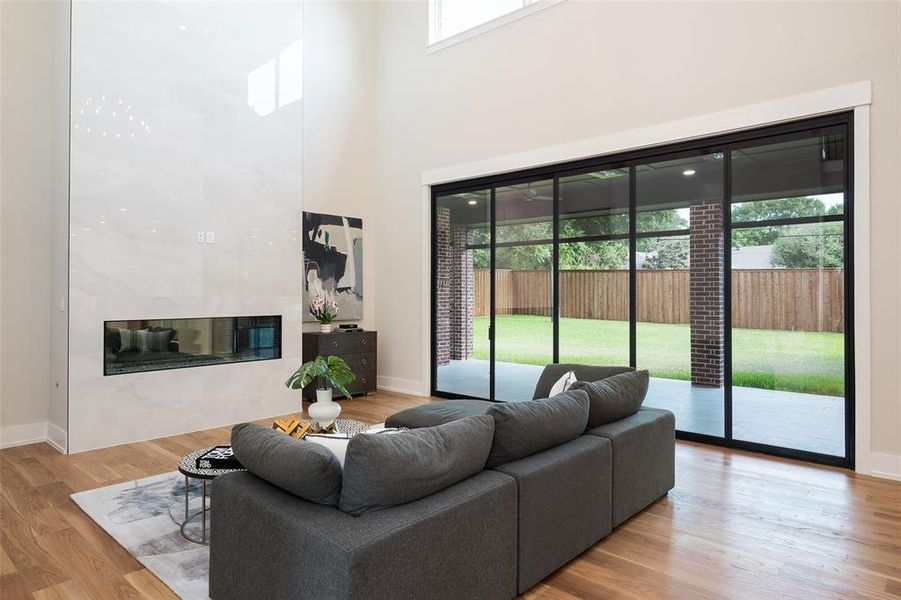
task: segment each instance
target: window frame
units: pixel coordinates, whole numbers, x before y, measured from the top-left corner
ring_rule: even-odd
[[[432,53],[456,44],[468,39],[497,28],[519,19],[564,2],[566,0],[522,0],[524,6],[446,37],[441,37],[440,24],[440,4],[446,0],[428,0],[428,32],[427,53]]]
[[[625,164],[630,170],[630,364],[634,367],[637,363],[636,325],[637,321],[635,241],[642,237],[687,235],[688,230],[657,232],[636,232],[636,171],[638,165],[700,153],[723,152],[725,161],[723,209],[722,215],[724,243],[731,238],[733,229],[784,224],[843,222],[845,246],[844,284],[845,296],[844,367],[844,422],[845,440],[844,457],[788,447],[775,446],[734,438],[732,430],[732,367],[731,252],[723,253],[724,343],[724,436],[676,430],[676,438],[855,470],[856,466],[858,434],[856,426],[858,405],[856,343],[857,339],[855,270],[855,199],[858,191],[854,182],[856,154],[859,139],[854,135],[857,124],[855,110],[841,110],[813,117],[804,117],[775,124],[748,128],[676,142],[656,144],[640,148],[491,174],[430,185],[431,227],[430,368],[430,395],[437,397],[454,399],[471,397],[438,389],[437,343],[436,313],[438,304],[436,283],[435,202],[439,196],[468,191],[490,189],[493,200],[496,188],[515,183],[555,178],[554,289],[559,290],[559,245],[572,241],[609,239],[614,236],[595,236],[565,240],[559,238],[559,178],[591,171],[622,168]],[[844,127],[846,153],[844,159],[844,214],[792,218],[783,223],[781,219],[773,220],[732,222],[732,206],[731,151],[758,145],[793,135],[820,135]],[[493,338],[495,312],[493,286],[491,293],[489,377],[490,396],[486,400],[495,401],[495,351]],[[559,361],[559,294],[555,293],[553,310],[554,328],[554,363]],[[493,202],[491,228],[496,228]],[[494,261],[492,257],[492,282],[494,278]],[[496,242],[492,236],[491,249],[495,248]]]

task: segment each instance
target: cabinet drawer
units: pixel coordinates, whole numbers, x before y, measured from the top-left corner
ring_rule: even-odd
[[[352,395],[373,392],[376,390],[376,373],[373,369],[368,371],[356,372],[356,379],[345,387]],[[303,396],[308,399],[315,399],[315,385],[312,384],[303,390]],[[334,399],[340,400],[344,398],[340,391],[332,387]]]
[[[358,376],[362,373],[369,371],[374,371],[376,368],[376,359],[374,353],[367,353],[363,354],[350,354],[342,356],[345,361],[353,372]]]
[[[357,378],[346,387],[351,394],[371,392],[376,390],[376,375],[374,371],[366,371],[364,372],[356,373]]]
[[[377,340],[375,332],[365,332],[361,333],[336,333],[318,336],[319,346],[318,353],[324,355],[334,354],[338,355],[364,353],[372,353],[376,352]]]

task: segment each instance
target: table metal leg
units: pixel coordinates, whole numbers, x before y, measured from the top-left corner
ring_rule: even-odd
[[[206,529],[207,511],[206,507],[207,493],[207,481],[203,479],[202,484],[202,507],[201,511],[202,517],[202,538],[203,543],[206,543]]]
[[[187,476],[185,476],[185,517],[184,521],[187,522],[189,518],[189,480]]]

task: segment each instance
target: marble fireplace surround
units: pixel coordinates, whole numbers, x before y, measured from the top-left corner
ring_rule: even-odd
[[[75,452],[189,431],[286,412],[296,407],[297,397],[282,384],[301,357],[301,298],[302,266],[300,256],[302,128],[301,3],[229,3],[91,2],[77,0],[72,3],[69,256],[68,451]],[[121,375],[103,377],[103,321],[184,318],[197,316],[274,315],[282,316],[282,359]],[[197,243],[197,231],[215,231],[215,243]]]

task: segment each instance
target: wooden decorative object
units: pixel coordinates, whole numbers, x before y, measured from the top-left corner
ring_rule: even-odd
[[[277,419],[273,422],[272,429],[280,431],[296,439],[302,439],[311,427],[312,422],[298,419],[296,416],[292,415],[284,419]]]

